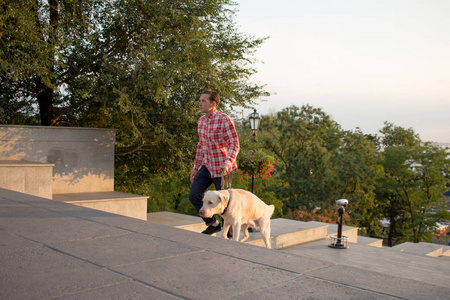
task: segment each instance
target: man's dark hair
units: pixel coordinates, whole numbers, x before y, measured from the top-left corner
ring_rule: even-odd
[[[208,94],[209,96],[209,100],[215,102],[216,102],[217,106],[219,105],[220,101],[220,96],[217,91],[211,90],[207,90],[202,93],[203,94]]]

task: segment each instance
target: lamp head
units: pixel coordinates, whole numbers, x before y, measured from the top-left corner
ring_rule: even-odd
[[[251,114],[250,115],[249,119],[251,128],[253,132],[253,133],[255,136],[257,131],[258,131],[260,123],[260,117],[258,113],[257,114],[256,109],[253,110],[255,111]]]
[[[345,208],[346,208],[346,207],[348,204],[348,200],[346,199],[338,199],[340,200],[336,200],[335,202],[338,208],[342,207]]]

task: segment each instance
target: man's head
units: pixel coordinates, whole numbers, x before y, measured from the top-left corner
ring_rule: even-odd
[[[202,112],[206,114],[212,113],[217,107],[218,106],[220,102],[220,98],[219,94],[215,91],[211,90],[207,90],[202,93],[199,100],[199,107],[201,111]]]

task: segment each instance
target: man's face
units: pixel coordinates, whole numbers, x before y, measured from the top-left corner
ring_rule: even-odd
[[[200,96],[199,103],[199,108],[202,113],[208,114],[212,113],[216,105],[217,104],[213,101],[210,101],[209,99],[209,95],[207,94],[203,94]]]

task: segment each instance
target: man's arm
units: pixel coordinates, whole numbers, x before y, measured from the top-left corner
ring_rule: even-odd
[[[227,157],[223,166],[221,167],[227,170],[229,170],[230,169],[232,165],[236,160],[238,153],[240,149],[238,136],[234,125],[234,123],[229,116],[226,120],[226,125],[224,129],[224,138],[227,143],[228,153]]]

